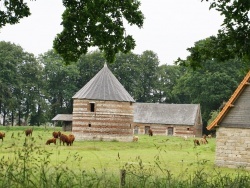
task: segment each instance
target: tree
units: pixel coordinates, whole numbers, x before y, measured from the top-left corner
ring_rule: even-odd
[[[51,109],[48,113],[49,113],[48,118],[51,119],[56,115],[62,113],[72,113],[73,108],[73,104],[72,97],[75,92],[77,92],[77,81],[79,77],[79,72],[77,68],[75,62],[69,65],[65,65],[63,60],[61,56],[56,53],[52,49],[39,57],[39,61],[44,65],[43,75],[46,83],[44,87],[46,91],[45,96],[49,104]]]
[[[177,80],[182,76],[185,71],[186,68],[181,66],[171,65],[163,65],[159,66],[157,71],[158,79],[156,86],[156,90],[154,96],[155,99],[156,97],[156,102],[165,103],[178,103],[178,99],[175,97],[177,96],[172,93],[174,87],[177,83]]]
[[[156,98],[155,100],[154,95],[156,93],[157,73],[159,62],[158,56],[152,51],[145,51],[139,56],[139,60],[138,67],[140,68],[138,84],[137,93],[137,101],[140,102],[156,102]]]
[[[20,77],[18,73],[18,67],[22,64],[23,58],[23,50],[21,47],[8,42],[5,42],[1,41],[0,44],[0,68],[1,66],[0,73],[0,113],[3,113],[3,123],[5,126],[6,118],[7,116],[14,112],[17,102],[18,99],[16,94],[18,93],[17,90],[21,84],[20,79]]]
[[[134,54],[130,52],[130,53],[125,54],[121,53],[118,53],[116,59],[114,63],[109,65],[111,70],[116,77],[128,92],[135,100],[138,98],[138,94],[140,93],[139,89],[140,77],[139,77],[141,69],[140,68],[139,60],[139,55]]]
[[[218,35],[215,39],[215,50],[213,56],[221,61],[237,58],[244,60],[248,69],[250,62],[249,64],[250,56],[250,18],[249,14],[250,8],[250,1],[246,0],[241,0],[237,1],[233,0],[205,0],[210,2],[210,9],[215,9],[221,13],[224,17],[223,26],[219,31]]]
[[[63,3],[66,8],[62,16],[63,20],[62,22],[63,28],[62,32],[58,34],[54,41],[54,47],[59,54],[63,57],[66,62],[75,61],[83,54],[87,53],[89,47],[97,46],[102,52],[103,50],[107,62],[114,62],[115,54],[120,52],[126,53],[135,48],[135,41],[131,35],[126,35],[126,31],[124,25],[124,19],[131,25],[137,25],[138,27],[142,27],[144,17],[141,11],[139,10],[140,2],[136,0],[128,1],[100,0],[64,0]]]
[[[23,116],[26,123],[27,123],[28,119],[32,113],[35,113],[38,105],[38,97],[39,99],[38,91],[40,71],[41,67],[37,62],[33,54],[28,53],[23,51],[21,47],[11,43],[2,41],[0,44],[0,100],[0,113],[3,113],[4,119],[7,117],[11,117],[11,122],[13,126],[14,122],[14,119],[17,113],[19,117],[18,120],[19,125]],[[5,124],[5,119],[4,123]]]
[[[68,63],[72,61],[76,62],[81,55],[87,53],[89,47],[99,47],[100,50],[103,51],[107,62],[113,62],[115,58],[115,54],[119,52],[126,53],[135,48],[135,42],[132,36],[127,34],[124,26],[125,21],[130,25],[137,25],[140,29],[143,24],[144,17],[142,13],[139,9],[140,5],[140,1],[134,0],[127,1],[105,0],[62,0],[63,4],[66,8],[62,16],[63,31],[55,37],[53,47],[63,58]],[[12,24],[18,23],[21,18],[26,17],[30,15],[29,7],[23,1],[15,0],[3,0],[3,10],[0,10],[0,28],[6,25],[7,23]]]
[[[14,24],[18,23],[20,19],[24,17],[28,17],[30,15],[30,11],[29,8],[25,2],[18,0],[2,0],[3,2],[0,1],[1,5],[0,8],[2,8],[2,10],[0,10],[0,29],[7,24]],[[3,7],[3,8],[1,7],[2,5]]]

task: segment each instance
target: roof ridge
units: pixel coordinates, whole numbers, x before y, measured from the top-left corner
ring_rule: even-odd
[[[207,129],[210,130],[214,127],[217,126],[218,123],[228,110],[231,107],[233,107],[233,103],[242,91],[245,85],[250,83],[248,81],[250,78],[250,71],[249,71],[241,82],[237,88],[231,96],[227,103],[226,104],[217,116],[212,122],[208,127],[207,125]]]

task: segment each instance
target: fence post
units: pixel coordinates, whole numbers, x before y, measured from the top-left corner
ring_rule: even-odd
[[[125,169],[121,169],[120,172],[120,187],[126,186],[125,185],[126,171]]]

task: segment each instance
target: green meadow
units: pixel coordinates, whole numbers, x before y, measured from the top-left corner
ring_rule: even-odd
[[[6,127],[0,126],[0,132],[4,132],[6,136],[0,142],[0,187],[56,187],[117,187],[122,186],[120,174],[123,169],[126,173],[123,187],[182,187],[192,187],[201,183],[205,187],[221,186],[223,187],[228,184],[238,186],[243,186],[238,181],[250,184],[249,172],[244,169],[234,169],[222,168],[214,166],[215,150],[215,138],[208,139],[208,144],[195,147],[193,141],[194,137],[186,140],[180,137],[158,136],[139,135],[139,142],[119,142],[115,140],[110,142],[100,141],[75,141],[72,146],[62,146],[58,139],[56,144],[45,145],[46,141],[52,137],[52,132],[60,130],[62,133],[69,134],[69,132],[64,132],[58,127],[33,127],[33,134],[29,137],[25,136],[24,130],[31,127]]]

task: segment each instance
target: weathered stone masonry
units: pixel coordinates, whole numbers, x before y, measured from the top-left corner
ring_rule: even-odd
[[[250,129],[232,128],[226,128],[220,127],[222,128],[217,129],[216,150],[216,155],[215,164],[219,166],[227,167],[232,168],[245,167],[246,169],[250,169]]]

